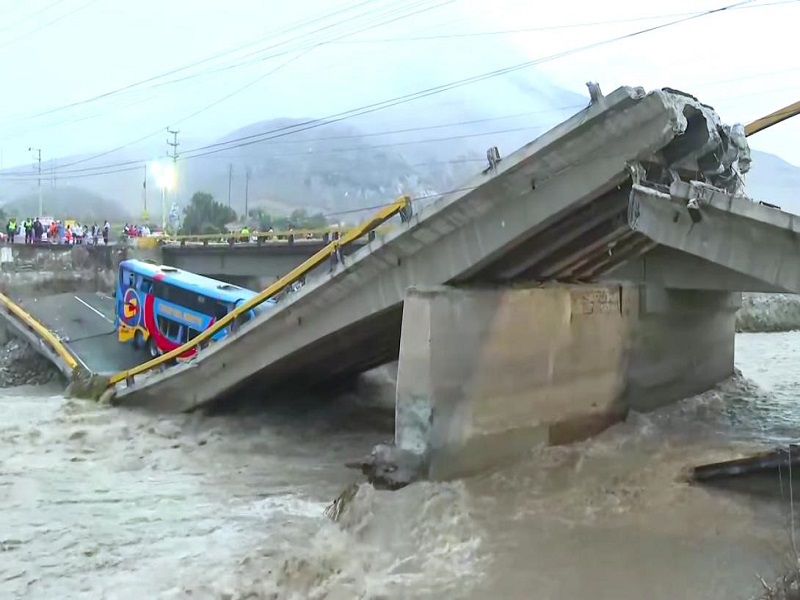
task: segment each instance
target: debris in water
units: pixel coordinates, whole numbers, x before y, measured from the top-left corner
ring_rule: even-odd
[[[325,509],[324,514],[329,518],[335,522],[337,522],[347,509],[349,505],[358,492],[359,487],[359,483],[353,483],[346,487],[340,495]]]
[[[760,453],[748,457],[698,466],[692,469],[690,481],[707,484],[760,495],[778,495],[782,500],[800,492],[800,488],[793,473],[793,469],[800,469],[800,445],[791,444],[787,447]]]
[[[359,469],[376,489],[398,490],[422,478],[424,467],[424,457],[405,450],[400,449],[392,445],[378,444],[373,449],[371,454],[355,462],[347,463],[346,467]]]

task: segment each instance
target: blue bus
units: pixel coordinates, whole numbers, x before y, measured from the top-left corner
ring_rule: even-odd
[[[171,351],[189,341],[240,305],[258,294],[254,291],[168,266],[133,259],[120,262],[116,290],[116,325],[119,342],[132,343],[137,349],[146,348],[152,357]],[[276,301],[271,298],[238,318],[237,325],[243,324],[274,305]],[[215,341],[221,340],[231,332],[231,325],[214,334],[211,339]],[[181,359],[189,358],[196,353],[196,349],[190,349]]]

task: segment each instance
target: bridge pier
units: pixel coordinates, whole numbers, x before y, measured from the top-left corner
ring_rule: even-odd
[[[404,303],[397,385],[395,447],[373,453],[372,461],[394,461],[414,465],[415,477],[445,479],[469,474],[517,457],[539,445],[569,443],[597,433],[625,417],[629,410],[648,410],[706,390],[733,373],[735,313],[740,304],[740,294],[719,291],[673,290],[627,284],[597,284],[593,285],[557,285],[526,289],[461,289],[442,287],[409,290]],[[379,483],[386,471],[380,463],[361,467]]]

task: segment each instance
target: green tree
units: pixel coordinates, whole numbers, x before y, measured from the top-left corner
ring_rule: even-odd
[[[268,231],[273,226],[273,219],[270,214],[262,209],[258,208],[249,210],[248,218],[257,221],[258,225],[257,226],[260,231]]]
[[[325,228],[328,224],[327,220],[322,213],[316,213],[311,215],[304,209],[296,209],[288,216],[273,216],[262,209],[251,209],[248,213],[248,217],[258,222],[258,229],[262,231],[267,231],[271,228],[277,231],[287,231],[290,229],[300,230],[309,229],[320,229]]]
[[[325,227],[328,225],[327,220],[322,213],[317,213],[310,216],[305,209],[295,209],[289,217],[289,221],[292,227],[299,229],[320,229]]]
[[[224,232],[226,224],[237,220],[236,211],[214,200],[211,194],[204,192],[196,192],[192,197],[189,204],[184,210],[184,216],[181,234],[190,235],[206,234]]]

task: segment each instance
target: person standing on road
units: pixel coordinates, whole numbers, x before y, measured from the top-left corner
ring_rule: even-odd
[[[12,217],[8,222],[7,227],[7,231],[9,243],[12,244],[14,243],[18,228],[16,219]]]
[[[43,225],[37,216],[33,224],[33,230],[34,240],[37,244],[42,241],[42,237],[44,230]]]
[[[104,245],[108,245],[109,240],[110,228],[110,223],[107,221],[105,221],[103,228],[102,234],[104,243]]]

